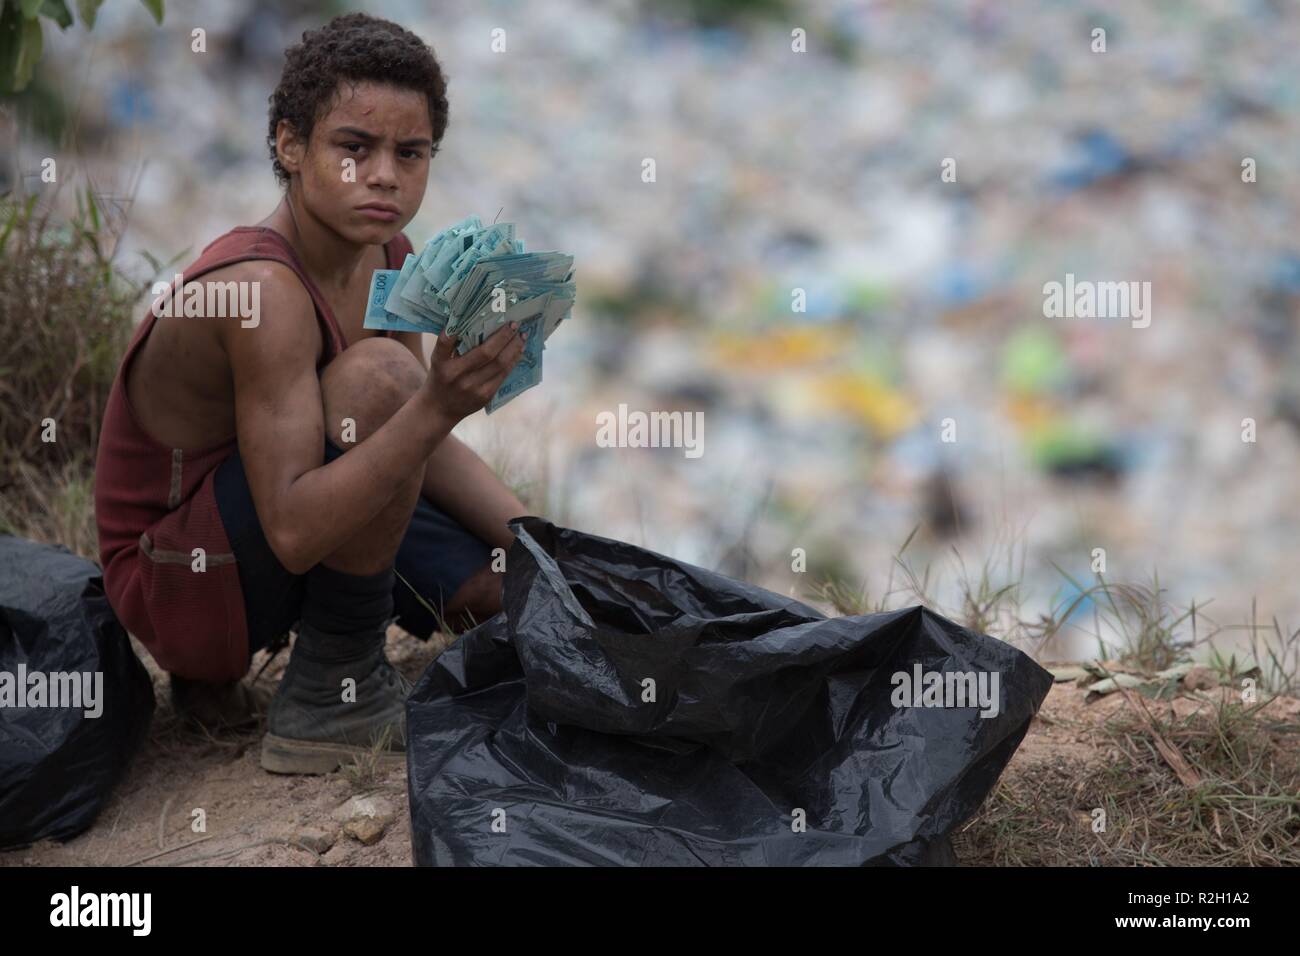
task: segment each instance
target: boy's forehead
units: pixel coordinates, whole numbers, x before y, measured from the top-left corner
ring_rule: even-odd
[[[370,81],[357,82],[341,81],[318,125],[331,129],[341,125],[360,127],[376,134],[390,134],[400,137],[429,136],[432,131],[426,96],[418,91]]]

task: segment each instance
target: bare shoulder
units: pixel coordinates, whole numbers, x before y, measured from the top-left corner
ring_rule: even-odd
[[[312,299],[299,277],[289,266],[275,260],[246,260],[213,270],[197,280],[210,288],[222,289],[227,298],[238,305],[227,312],[230,321],[222,322],[220,338],[232,360],[253,350],[293,354],[314,364],[322,344]]]
[[[255,259],[237,262],[208,272],[198,281],[205,284],[226,284],[233,282],[247,287],[247,294],[241,293],[244,301],[255,301],[276,306],[278,312],[296,315],[313,315],[314,311],[310,295],[300,279],[293,269],[281,262],[273,260]]]

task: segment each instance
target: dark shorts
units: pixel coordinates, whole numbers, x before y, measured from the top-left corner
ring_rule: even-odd
[[[246,614],[250,655],[289,631],[300,619],[305,579],[286,570],[269,547],[259,521],[238,450],[219,466],[213,482],[218,510],[235,555]],[[421,495],[395,560],[394,613],[400,627],[425,640],[438,628],[437,618],[413,592],[412,588],[441,616],[446,602],[472,574],[491,561],[491,547]],[[327,439],[324,460],[330,462],[344,453]]]

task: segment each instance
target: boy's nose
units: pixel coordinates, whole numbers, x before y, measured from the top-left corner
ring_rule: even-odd
[[[367,178],[368,185],[385,188],[395,188],[397,184],[397,179],[395,163],[392,157],[385,153],[380,153],[370,165],[369,174]]]

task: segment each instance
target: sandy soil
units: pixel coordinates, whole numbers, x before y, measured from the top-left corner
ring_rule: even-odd
[[[175,718],[166,690],[165,677],[149,662],[159,700],[149,737],[107,806],[92,829],[62,846],[51,842],[0,854],[0,865],[253,865],[406,866],[412,864],[404,766],[376,773],[340,772],[323,777],[279,776],[264,772],[259,766],[259,734],[252,733],[214,738],[185,729]],[[1005,774],[1010,778],[1041,762],[1067,763],[1083,777],[1090,763],[1107,759],[1105,738],[1100,731],[1106,720],[1128,706],[1119,694],[1086,703],[1084,691],[1071,684],[1055,684]],[[395,628],[389,634],[389,658],[413,681],[444,646],[436,640],[423,644]],[[1170,707],[1179,717],[1212,704],[1212,695],[1200,694],[1167,701],[1145,701],[1155,715],[1167,717]],[[341,807],[359,796],[379,817],[349,834]],[[288,654],[282,652],[260,679],[274,684],[281,673]],[[1280,699],[1269,707],[1293,717],[1300,713],[1300,700]],[[191,827],[196,807],[206,813],[206,833]],[[263,660],[258,657],[250,673],[256,673]]]
[[[266,773],[259,765],[260,732],[213,737],[188,729],[173,713],[166,677],[137,643],[136,650],[153,676],[157,705],[148,737],[92,829],[62,845],[49,841],[25,849],[0,853],[0,865],[313,865],[408,866],[411,862],[405,766],[371,774],[338,772],[325,776],[289,776]],[[343,832],[344,821],[335,818],[335,811],[355,796],[368,797],[381,814],[391,809],[392,818],[377,841],[367,846]],[[393,626],[386,648],[391,661],[411,680],[416,680],[446,643],[446,638],[420,642]],[[258,682],[274,688],[289,657],[286,649],[270,663]],[[194,831],[195,809],[204,810],[206,832]],[[267,658],[262,651],[251,663],[250,680]]]

